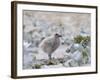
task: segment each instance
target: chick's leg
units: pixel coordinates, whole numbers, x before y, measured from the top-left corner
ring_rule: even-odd
[[[49,53],[48,58],[49,56],[49,60],[53,59],[51,57],[51,53]]]

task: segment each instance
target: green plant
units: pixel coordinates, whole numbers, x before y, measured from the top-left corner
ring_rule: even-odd
[[[75,43],[80,43],[83,39],[84,38],[80,35],[79,35],[75,37],[74,40]]]
[[[38,69],[42,68],[41,67],[41,64],[35,64],[35,68]]]
[[[85,42],[90,41],[90,36],[85,36],[85,37],[80,35],[76,35],[78,36],[74,37],[74,42],[77,43],[81,43],[82,41]]]
[[[85,65],[88,61],[88,54],[85,48],[82,52],[83,58],[83,62]]]

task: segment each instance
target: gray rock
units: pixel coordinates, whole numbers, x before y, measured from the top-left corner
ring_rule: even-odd
[[[68,67],[74,67],[78,66],[78,64],[75,60],[71,59],[69,60],[64,63],[63,62],[63,66]]]

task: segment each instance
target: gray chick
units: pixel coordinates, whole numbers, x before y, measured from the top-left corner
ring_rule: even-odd
[[[62,36],[56,33],[55,35],[45,38],[40,44],[41,49],[46,53],[47,53],[50,60],[51,60],[51,56],[54,51],[59,47],[60,43],[60,37]]]

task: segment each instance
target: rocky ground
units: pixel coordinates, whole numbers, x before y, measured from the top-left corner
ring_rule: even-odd
[[[80,45],[79,44],[75,44],[75,45],[76,46],[72,47],[73,46],[69,47],[65,45],[61,45],[53,54],[52,52],[52,59],[50,60],[48,59],[48,55],[40,50],[39,52],[39,49],[30,49],[29,47],[29,52],[28,51],[25,51],[29,53],[27,53],[25,54],[24,52],[24,63],[25,61],[24,65],[24,69],[33,69],[48,68],[53,68],[68,67],[75,67],[82,66],[86,66],[91,64],[90,58],[91,58],[89,51],[89,50],[88,48],[84,48],[80,49]],[[87,53],[82,53],[85,51]],[[69,48],[70,50],[68,53]],[[73,50],[73,52],[70,51]]]

